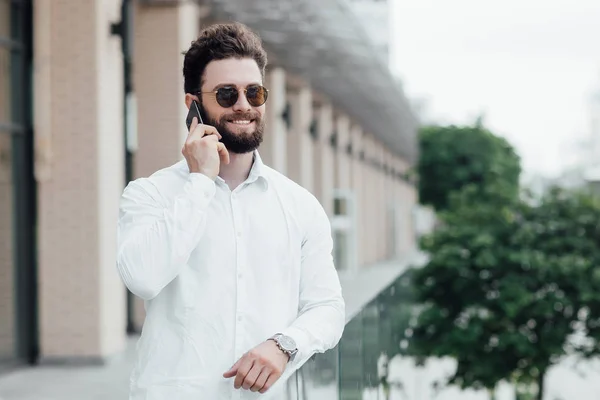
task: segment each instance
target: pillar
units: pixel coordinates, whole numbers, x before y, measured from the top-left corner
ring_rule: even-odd
[[[400,255],[406,255],[415,249],[416,243],[414,236],[414,224],[413,209],[416,202],[416,187],[409,185],[401,176],[394,179],[397,192],[397,202],[399,205],[399,230],[398,251]],[[409,167],[408,163],[397,155],[394,159],[395,167],[399,174],[402,176],[408,171]]]
[[[134,178],[147,177],[156,171],[174,164],[182,158],[181,150],[188,133],[185,121],[188,111],[185,105],[182,70],[184,57],[182,53],[188,49],[192,41],[197,38],[199,31],[199,8],[195,3],[186,2],[157,6],[145,5],[137,2],[135,13],[135,38],[134,71],[133,76],[137,108],[137,147],[134,158]],[[141,330],[145,316],[144,301],[135,296],[133,311],[134,326],[137,331]]]
[[[53,157],[42,161],[52,164],[47,175],[38,175],[38,267],[41,362],[76,359],[98,361],[125,348],[125,292],[116,270],[116,229],[119,199],[124,185],[123,112],[123,69],[120,40],[110,34],[110,24],[120,19],[121,0],[92,0],[80,2],[42,0],[34,3],[35,77],[36,87],[43,87],[50,92],[35,105],[36,150],[43,144],[51,145]]]
[[[363,186],[363,163],[360,159],[360,154],[363,144],[363,133],[361,127],[358,125],[353,125],[350,132],[350,139],[352,150],[352,154],[350,162],[351,166],[351,183],[352,189],[355,195],[356,208],[357,212],[356,219],[356,238],[358,244],[363,243],[366,235],[364,229],[363,230],[365,208],[363,198],[364,189]],[[357,264],[360,269],[364,264],[364,255],[361,247],[359,244],[356,250]]]
[[[412,183],[405,182],[407,195],[406,195],[408,207],[407,216],[408,221],[407,248],[407,252],[412,252],[416,250],[418,246],[418,242],[416,236],[415,216],[414,215],[415,208],[418,204],[419,201],[418,196],[418,190],[416,185]],[[412,166],[406,161],[402,159],[405,171],[408,172]]]
[[[265,85],[269,90],[269,95],[266,107],[266,125],[264,139],[259,151],[264,162],[271,167],[284,174],[287,174],[287,128],[283,116],[286,106],[286,84],[285,71],[278,66],[268,70],[266,74]]]
[[[376,240],[373,229],[374,205],[373,199],[374,195],[373,190],[374,186],[373,177],[373,171],[371,163],[372,157],[372,135],[364,135],[362,139],[362,151],[364,155],[361,164],[361,168],[363,181],[361,197],[362,206],[361,229],[364,235],[364,239],[362,243],[361,251],[362,255],[361,257],[365,265],[371,264],[374,260],[373,252],[376,245]]]
[[[376,214],[375,220],[376,222],[376,235],[380,238],[377,242],[377,252],[376,261],[379,262],[385,259],[387,236],[385,221],[386,220],[387,202],[384,177],[382,166],[384,159],[384,145],[379,139],[375,143],[375,158],[376,162],[375,173],[375,177],[377,202],[375,210]]]
[[[335,123],[337,136],[337,142],[336,161],[337,165],[336,172],[336,189],[351,189],[351,170],[349,157],[347,153],[348,146],[350,143],[350,122],[347,116],[343,115],[339,115],[336,119]]]
[[[390,153],[389,160],[389,173],[388,180],[392,193],[391,202],[391,206],[393,209],[393,222],[392,220],[393,228],[393,240],[391,243],[391,256],[395,258],[399,257],[400,251],[399,239],[401,234],[400,231],[401,221],[400,216],[401,198],[400,187],[398,183],[398,179],[396,175],[398,170],[397,161],[398,157],[395,153]]]
[[[333,111],[330,104],[321,104],[316,111],[317,125],[317,140],[315,141],[314,158],[315,163],[314,174],[315,194],[322,205],[327,215],[331,218],[333,214],[333,192],[335,184],[335,176],[334,151],[330,141],[334,129],[333,122]]]
[[[178,2],[171,5],[152,6],[137,2],[135,20],[134,72],[133,76],[138,115],[137,122],[138,131],[137,136],[138,148],[135,154],[134,172],[136,177],[146,177],[158,170],[169,166],[181,159],[181,148],[188,133],[185,120],[188,110],[184,102],[184,95],[182,69],[184,57],[182,53],[188,49],[192,41],[196,39],[199,31],[199,15],[198,6],[190,2]]]
[[[13,231],[15,222],[14,185],[13,172],[14,164],[12,159],[13,139],[11,131],[0,130],[0,322],[0,360],[11,359],[15,356],[15,334],[17,330],[15,324],[15,307],[16,303],[14,286],[15,278],[15,254],[16,242]],[[12,107],[9,95],[14,91],[10,67],[11,63],[11,54],[10,47],[0,47],[0,65],[4,66],[0,72],[0,84],[2,94],[0,96],[0,123],[11,123],[13,119],[11,112]],[[2,36],[10,36],[11,28],[11,2],[1,2],[0,7],[0,24],[2,24]]]
[[[293,180],[308,190],[312,192],[314,188],[313,165],[313,145],[310,130],[310,126],[312,122],[312,96],[310,88],[306,87],[302,87],[289,96],[291,107],[291,128],[288,134],[287,139],[288,176]]]
[[[391,169],[393,154],[386,148],[384,148],[383,163],[382,173],[383,177],[385,196],[385,214],[384,219],[386,239],[385,244],[386,244],[384,258],[388,260],[394,257],[395,253],[395,246],[394,242],[396,234],[395,227],[395,198],[396,194],[391,175]]]
[[[15,325],[15,313],[16,303],[14,283],[15,279],[14,266],[16,243],[13,233],[14,219],[14,189],[12,153],[12,133],[0,132],[0,322],[0,360],[13,358],[15,351],[15,333],[17,329]],[[10,83],[10,76],[0,76],[2,83]]]

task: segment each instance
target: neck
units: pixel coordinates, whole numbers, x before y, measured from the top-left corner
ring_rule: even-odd
[[[248,153],[240,154],[230,153],[230,164],[221,164],[219,175],[227,184],[231,190],[233,190],[246,180],[252,167],[253,163],[254,152],[250,152]]]

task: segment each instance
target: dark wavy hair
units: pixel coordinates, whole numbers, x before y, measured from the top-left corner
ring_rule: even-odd
[[[245,25],[240,23],[213,24],[202,30],[198,38],[192,42],[190,48],[184,53],[183,72],[185,93],[194,93],[200,90],[206,66],[213,60],[221,60],[231,58],[250,58],[255,60],[264,79],[265,70],[267,63],[267,54],[263,47],[260,37]]]

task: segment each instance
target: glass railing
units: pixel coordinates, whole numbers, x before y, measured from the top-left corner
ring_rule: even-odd
[[[386,400],[379,376],[387,376],[387,354],[392,353],[400,344],[394,337],[399,329],[398,322],[403,320],[402,316],[392,315],[398,308],[389,306],[403,301],[402,283],[401,278],[382,292],[347,323],[344,333],[337,347],[325,353],[315,355],[298,371],[297,376],[290,379],[290,400]]]

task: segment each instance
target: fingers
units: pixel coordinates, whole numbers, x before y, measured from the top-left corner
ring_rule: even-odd
[[[217,140],[221,140],[221,136],[215,127],[208,125],[199,124],[197,119],[198,118],[194,117],[190,126],[190,131],[187,138],[187,142],[193,139],[200,139],[207,136],[215,135]]]
[[[244,360],[239,367],[235,378],[234,385],[235,388],[238,389],[241,387],[247,375],[250,371],[251,370],[254,363],[254,361],[248,358],[244,358]]]
[[[243,359],[244,358],[240,358],[230,369],[223,374],[224,378],[231,378],[235,376],[237,374],[239,366],[242,363]]]
[[[216,135],[219,140],[221,139],[221,136],[215,127],[208,125],[202,125],[204,129],[204,133],[203,136],[212,135]]]
[[[230,156],[228,151],[224,145],[223,143],[219,142],[217,144],[217,151],[218,151],[221,162],[225,164],[229,164],[230,160]]]
[[[244,379],[241,387],[247,390],[254,386],[256,382],[258,377],[262,372],[264,369],[257,363],[255,363]]]
[[[262,389],[266,383],[270,375],[269,371],[268,370],[263,368],[257,378],[255,384],[249,389],[253,392],[256,392]]]
[[[193,132],[197,126],[198,124],[198,119],[197,117],[193,117],[189,130],[189,133]]]
[[[258,391],[262,394],[263,394],[269,390],[272,385],[276,382],[279,377],[279,374],[271,373],[273,374],[270,374],[266,382],[262,388]]]

